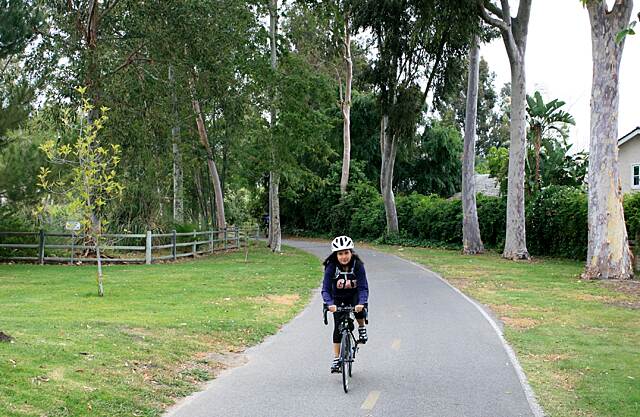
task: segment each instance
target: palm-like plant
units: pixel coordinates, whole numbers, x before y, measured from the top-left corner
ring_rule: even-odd
[[[556,99],[545,104],[540,92],[536,91],[533,97],[527,95],[527,111],[529,127],[534,140],[535,156],[535,183],[538,187],[540,183],[540,152],[542,145],[542,140],[548,132],[554,130],[559,133],[563,134],[562,128],[568,124],[575,125],[575,119],[567,112],[560,109],[566,102]]]

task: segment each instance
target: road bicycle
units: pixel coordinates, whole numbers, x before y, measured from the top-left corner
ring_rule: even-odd
[[[354,307],[342,305],[337,307],[335,314],[343,313],[338,324],[338,331],[341,336],[340,349],[340,372],[342,375],[343,388],[345,393],[348,393],[350,379],[352,375],[352,369],[358,348],[359,340],[353,335],[354,325]],[[324,303],[323,309],[324,325],[328,324],[327,316],[328,308]],[[368,324],[367,313],[366,307],[364,310],[365,323]]]

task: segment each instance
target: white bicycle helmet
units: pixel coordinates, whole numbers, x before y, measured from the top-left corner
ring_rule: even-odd
[[[335,252],[350,249],[354,249],[354,245],[353,241],[350,237],[346,236],[338,236],[331,242],[332,252]]]

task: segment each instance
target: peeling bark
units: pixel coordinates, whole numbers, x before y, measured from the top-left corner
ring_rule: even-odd
[[[397,234],[399,231],[397,213],[393,188],[393,174],[397,149],[397,142],[393,134],[390,134],[388,125],[389,121],[389,115],[382,115],[380,133],[381,159],[380,186],[385,208],[386,221],[388,234]]]
[[[342,195],[346,195],[349,177],[350,163],[350,151],[351,147],[350,134],[350,115],[352,91],[352,77],[353,69],[350,44],[351,39],[350,32],[350,18],[347,10],[344,19],[344,53],[343,58],[345,62],[346,71],[345,90],[344,97],[341,97],[341,109],[343,117],[343,160],[340,189]]]
[[[511,87],[510,141],[509,154],[506,232],[505,245],[503,257],[511,260],[530,259],[526,244],[524,183],[525,177],[526,137],[526,121],[525,116],[526,98],[525,53],[531,5],[531,0],[520,0],[517,16],[512,18],[508,0],[501,0],[501,7],[497,7],[488,1],[478,0],[481,14],[484,21],[500,30],[510,63],[511,73]]]
[[[216,206],[216,217],[218,229],[222,230],[226,226],[223,195],[219,176],[211,148],[209,144],[207,132],[205,127],[199,102],[194,96],[192,99],[192,103],[196,118],[200,142],[205,150],[207,155],[207,164],[208,166],[210,179],[214,189]]]
[[[280,173],[275,169],[276,165],[275,143],[272,143],[271,150],[271,165],[269,186],[270,208],[269,241],[269,246],[273,252],[281,252],[281,247],[280,207],[279,204],[279,185]],[[270,17],[270,36],[271,58],[271,67],[275,73],[277,66],[276,42],[277,38],[278,0],[270,0],[270,5],[269,9]],[[270,113],[270,124],[272,140],[276,124],[277,116],[277,111],[275,105],[275,92],[274,90]]]
[[[618,145],[619,68],[625,40],[616,45],[615,39],[618,32],[628,25],[633,5],[633,1],[617,0],[611,11],[607,11],[606,1],[592,1],[587,4],[591,27],[593,69],[592,78],[589,167],[588,222],[589,226],[587,262],[583,277],[593,279],[630,279],[633,275],[632,256],[629,247],[623,210],[620,174],[618,164]]]
[[[168,76],[171,87],[172,119],[173,126],[171,131],[172,139],[173,167],[173,222],[180,224],[184,222],[184,211],[183,198],[184,194],[183,179],[182,156],[180,149],[180,133],[175,82],[173,67],[169,65]]]
[[[463,217],[463,253],[468,254],[475,254],[485,252],[480,233],[477,212],[475,181],[475,144],[479,75],[479,38],[475,36],[469,53],[469,69],[466,107],[464,145],[462,173],[462,195]]]

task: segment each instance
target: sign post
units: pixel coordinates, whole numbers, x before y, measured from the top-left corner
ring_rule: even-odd
[[[71,241],[71,264],[73,264],[74,260],[75,245],[76,233],[78,231],[81,229],[81,223],[77,221],[67,221],[65,225],[65,230],[70,231],[72,236]]]

